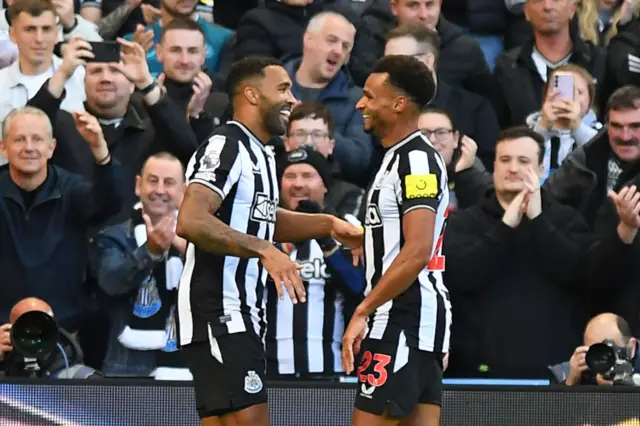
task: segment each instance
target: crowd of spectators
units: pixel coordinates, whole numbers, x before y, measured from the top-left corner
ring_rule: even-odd
[[[568,361],[587,339],[582,334],[590,318],[607,311],[626,319],[629,328],[609,327],[629,340],[640,327],[640,289],[636,287],[640,215],[640,2],[631,0],[317,0],[3,0],[0,19],[0,325],[0,357],[10,359],[10,313],[14,305],[31,296],[46,301],[58,323],[82,350],[74,360],[109,376],[190,379],[175,342],[175,307],[186,242],[175,234],[176,215],[185,190],[185,165],[217,125],[232,118],[225,81],[233,62],[251,55],[279,58],[292,80],[292,93],[300,103],[291,113],[286,134],[268,141],[278,158],[282,207],[294,210],[331,212],[357,224],[362,221],[364,194],[385,152],[375,137],[364,131],[362,115],[355,108],[371,68],[384,55],[410,55],[427,64],[437,84],[437,94],[423,112],[418,126],[444,158],[449,171],[450,211],[444,241],[445,281],[454,311],[447,377],[545,378],[550,366]],[[334,242],[323,240],[312,246],[279,247],[293,256],[318,256],[304,272],[311,286],[328,286],[333,274],[343,301],[308,314],[310,323],[340,308],[343,323],[364,289],[362,271],[342,269],[344,255]],[[331,333],[271,333],[266,352],[276,357],[282,341],[316,339],[330,351],[339,349],[341,326]],[[285,359],[287,374],[341,375],[340,362],[302,365]],[[120,62],[94,61],[94,42],[118,43]],[[540,185],[535,197],[524,193]],[[270,375],[279,376],[275,360]]]

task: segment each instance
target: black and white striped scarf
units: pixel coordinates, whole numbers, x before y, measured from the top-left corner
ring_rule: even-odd
[[[177,291],[183,267],[183,262],[179,252],[172,247],[163,261],[157,263],[140,287],[133,303],[133,310],[127,324],[119,336],[118,339],[122,345],[130,349],[141,350],[160,350],[164,352],[174,352],[178,351],[177,342],[175,312],[175,307],[177,300]],[[138,248],[147,242],[147,233],[142,214],[141,204],[137,204],[132,214],[131,225]]]

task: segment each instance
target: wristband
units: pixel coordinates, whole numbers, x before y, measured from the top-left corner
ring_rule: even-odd
[[[77,26],[78,25],[78,21],[77,17],[74,17],[74,21],[73,25],[69,28],[68,29],[63,27],[63,34],[68,34],[72,32]]]
[[[96,160],[96,162],[97,164],[102,166],[107,164],[107,160],[110,160],[111,155],[109,151],[105,157],[99,160]]]
[[[157,83],[155,79],[154,81],[147,86],[143,88],[138,90],[141,94],[146,95],[150,93],[151,91],[157,87]]]

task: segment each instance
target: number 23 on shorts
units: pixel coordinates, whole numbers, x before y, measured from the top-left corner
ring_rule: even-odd
[[[379,387],[384,385],[388,378],[387,366],[391,361],[391,356],[389,355],[377,353],[373,355],[370,350],[363,353],[361,363],[358,369],[358,378],[360,382],[367,383],[371,386]],[[363,374],[368,369],[372,362],[374,363],[373,368],[373,374]]]

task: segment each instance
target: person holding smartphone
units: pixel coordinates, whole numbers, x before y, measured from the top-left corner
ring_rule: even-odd
[[[593,138],[603,126],[598,120],[592,107],[595,100],[595,86],[591,74],[585,69],[573,64],[566,64],[555,69],[549,76],[544,89],[542,110],[531,114],[527,119],[527,125],[545,138],[544,169],[543,181],[550,175],[577,146],[581,146]]]

